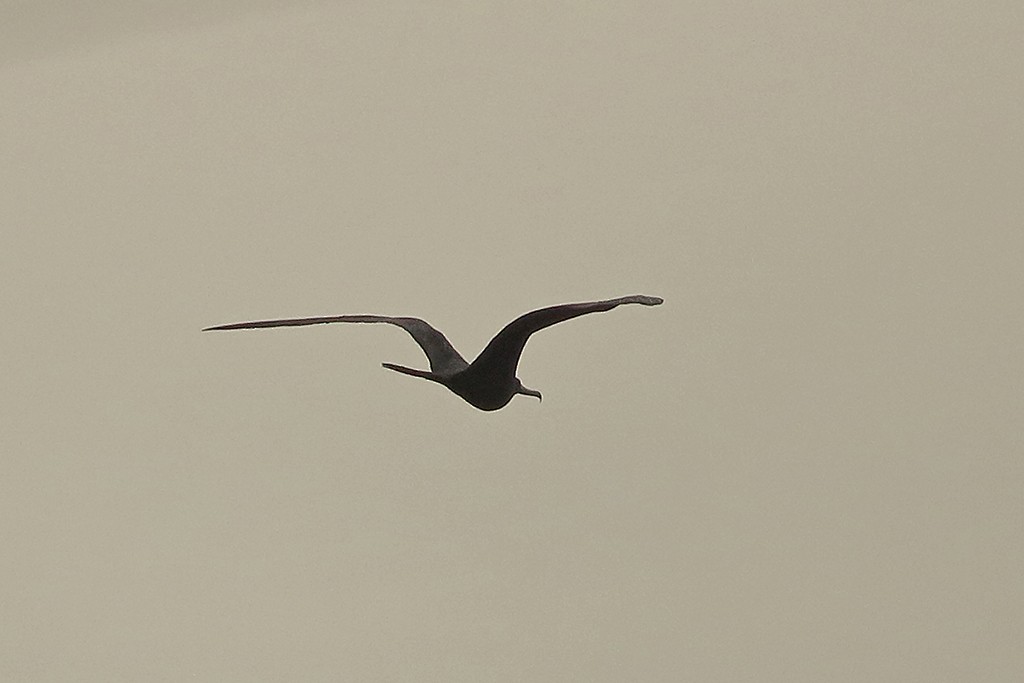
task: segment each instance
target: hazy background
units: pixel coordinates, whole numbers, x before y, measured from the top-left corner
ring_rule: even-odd
[[[158,1],[3,2],[0,20],[0,343],[4,389],[0,395],[0,679],[15,681],[403,681],[1018,681],[1024,679],[1024,440],[1021,435],[1024,265],[1024,16],[1019,3],[725,2],[598,3]],[[398,328],[349,326],[200,334],[202,326],[257,318],[350,313],[416,314],[434,323],[471,359],[503,324],[533,307],[637,293],[665,297],[661,308],[625,307],[542,331],[528,345],[518,374],[545,402],[520,397],[499,413],[480,413],[438,386],[381,369],[382,360],[425,368],[420,349]]]

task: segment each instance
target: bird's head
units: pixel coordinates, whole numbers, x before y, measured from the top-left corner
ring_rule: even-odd
[[[538,398],[538,400],[542,401],[542,394],[538,391],[529,389],[523,386],[520,380],[517,377],[516,382],[516,393],[530,396]]]

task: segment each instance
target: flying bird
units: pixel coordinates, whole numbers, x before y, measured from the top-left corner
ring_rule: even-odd
[[[516,369],[526,342],[533,333],[550,326],[586,314],[608,311],[622,304],[660,305],[664,299],[642,295],[632,295],[608,300],[558,305],[540,309],[522,315],[504,327],[488,344],[472,363],[468,363],[441,332],[420,318],[371,315],[349,315],[245,322],[208,327],[202,331],[247,329],[311,325],[340,322],[355,323],[387,323],[403,328],[423,350],[430,364],[430,372],[389,363],[381,363],[384,368],[433,381],[443,385],[475,407],[484,411],[493,411],[505,407],[517,393],[542,399],[541,392],[526,388],[516,376]]]

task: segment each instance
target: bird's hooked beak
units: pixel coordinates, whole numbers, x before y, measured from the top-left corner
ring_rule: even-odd
[[[521,382],[517,380],[518,387],[517,392],[521,394],[530,396],[535,397],[540,401],[542,401],[542,394],[538,391],[529,389],[523,386]]]

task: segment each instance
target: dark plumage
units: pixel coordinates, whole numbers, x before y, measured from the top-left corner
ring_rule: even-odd
[[[203,330],[228,330],[310,325],[339,322],[360,323],[387,323],[401,327],[410,334],[427,355],[431,370],[425,371],[383,362],[383,367],[406,374],[427,379],[444,385],[476,408],[487,411],[498,410],[506,405],[516,393],[542,398],[540,392],[525,388],[516,376],[517,365],[526,342],[533,333],[560,322],[591,313],[608,311],[622,304],[660,305],[662,298],[634,295],[609,300],[558,305],[529,312],[512,321],[499,332],[472,363],[467,363],[442,333],[419,318],[370,315],[351,315],[245,322],[210,327]]]

